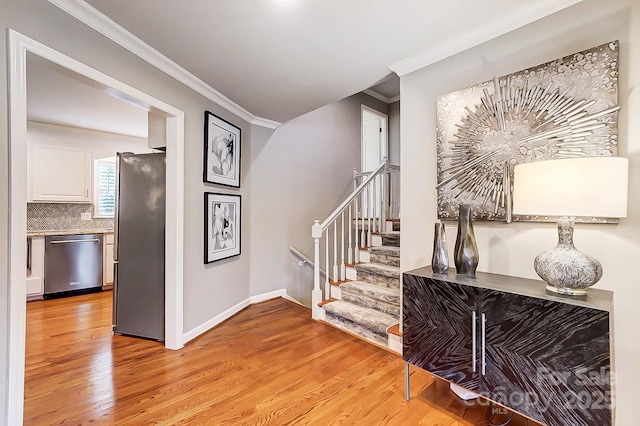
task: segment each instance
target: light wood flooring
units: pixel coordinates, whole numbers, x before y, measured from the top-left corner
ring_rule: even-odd
[[[309,310],[283,299],[277,299],[252,306],[176,351],[166,350],[161,343],[111,334],[111,292],[55,300],[30,302],[27,307],[27,342],[25,400],[25,425],[179,425],[436,425],[440,426],[485,425],[486,406],[467,406],[450,392],[447,384],[416,368],[411,369],[412,401],[404,401],[403,363],[400,357],[311,319]],[[534,425],[531,421],[516,416],[509,426]]]

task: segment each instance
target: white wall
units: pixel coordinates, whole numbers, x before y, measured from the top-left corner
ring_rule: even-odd
[[[34,122],[28,122],[27,133],[28,140],[48,143],[83,147],[91,149],[92,160],[108,157],[113,157],[119,152],[148,153],[154,151],[148,148],[146,138],[142,138],[68,127]]]
[[[253,232],[251,244],[251,294],[254,295],[286,287],[290,295],[310,307],[313,282],[312,270],[307,266],[299,267],[296,259],[289,251],[289,245],[293,245],[313,260],[313,241],[311,237],[311,227],[315,219],[323,221],[353,189],[352,170],[360,168],[361,124],[361,105],[364,104],[388,115],[387,104],[361,93],[313,111],[284,124],[274,131],[252,127],[251,164],[248,178],[251,183],[251,225]]]
[[[640,199],[636,196],[640,190],[640,53],[640,3],[636,0],[586,0],[577,5],[487,43],[402,77],[401,82],[402,112],[401,120],[402,144],[401,158],[403,211],[401,269],[405,271],[430,264],[434,224],[436,220],[436,122],[436,96],[533,66],[616,39],[620,39],[619,120],[619,155],[630,158],[629,207],[628,218],[621,219],[619,225],[577,225],[574,240],[577,248],[601,260],[605,274],[596,287],[613,291],[615,300],[615,364],[617,379],[617,424],[623,426],[637,424],[637,402],[640,397],[640,343],[637,330],[640,291],[635,264],[640,258]],[[479,270],[537,279],[532,266],[534,256],[558,243],[556,230],[553,224],[507,224],[479,222],[474,225],[480,253]],[[455,223],[447,223],[450,252],[455,240]]]

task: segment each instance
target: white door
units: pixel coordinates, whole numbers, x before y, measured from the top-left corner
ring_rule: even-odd
[[[383,160],[388,156],[387,127],[388,116],[363,105],[362,108],[362,146],[361,150],[362,164],[362,172],[371,171],[378,167]],[[380,217],[380,202],[382,194],[381,187],[382,178],[378,177],[375,185],[375,189],[370,189],[367,195],[364,197],[362,206],[364,217],[369,217],[372,213],[374,217]]]

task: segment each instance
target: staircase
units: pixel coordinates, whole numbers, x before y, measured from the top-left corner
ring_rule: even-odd
[[[354,170],[353,178],[354,190],[322,223],[317,219],[311,229],[314,245],[314,284],[312,295],[312,314],[313,318],[327,323],[397,352],[402,353],[402,343],[399,331],[400,313],[400,219],[386,219],[399,217],[399,166],[391,165],[386,158],[372,171],[359,173]]]
[[[370,341],[400,353],[402,343],[397,331],[400,320],[400,220],[387,221],[386,231],[372,235],[372,246],[368,248],[361,248],[360,263],[345,266],[347,281],[331,282],[331,299],[322,303],[325,322]]]

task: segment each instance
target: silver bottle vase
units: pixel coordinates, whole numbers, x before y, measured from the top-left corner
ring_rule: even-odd
[[[470,204],[460,204],[459,211],[457,236],[454,251],[454,261],[457,273],[463,275],[474,277],[479,260],[479,255],[473,228],[471,207]]]
[[[439,274],[447,274],[449,269],[449,261],[447,243],[444,223],[435,223],[434,237],[432,261],[431,260],[432,272]]]

